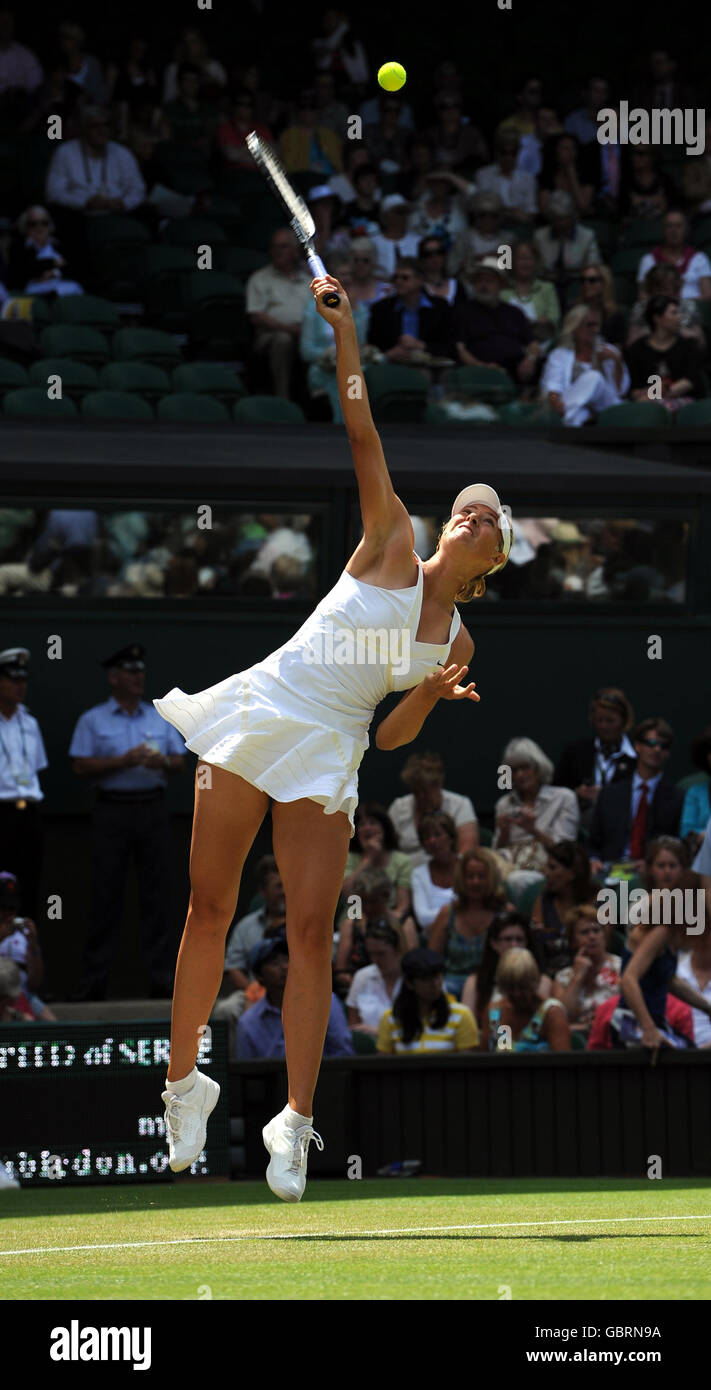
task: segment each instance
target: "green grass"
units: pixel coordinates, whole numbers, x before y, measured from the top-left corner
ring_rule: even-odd
[[[0,1255],[3,1295],[6,1299],[283,1300],[495,1300],[508,1296],[515,1300],[648,1299],[698,1300],[711,1298],[711,1200],[708,1183],[700,1179],[658,1181],[625,1179],[311,1181],[300,1205],[281,1204],[261,1182],[181,1181],[175,1185],[24,1190],[0,1193],[0,1252],[66,1247],[62,1252]],[[77,1246],[123,1245],[130,1242],[158,1242],[137,1247],[81,1250]]]

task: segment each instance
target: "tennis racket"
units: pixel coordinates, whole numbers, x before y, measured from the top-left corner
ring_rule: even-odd
[[[270,146],[253,131],[246,136],[246,143],[253,158],[266,179],[270,188],[287,212],[292,229],[304,250],[309,267],[314,278],[326,276],[325,266],[314,250],[315,225],[313,218],[305,202],[293,189],[281,163]],[[326,307],[336,308],[340,302],[340,295],[333,289],[322,296]]]

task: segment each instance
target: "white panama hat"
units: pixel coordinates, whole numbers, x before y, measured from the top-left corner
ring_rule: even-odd
[[[506,563],[509,557],[513,537],[510,516],[503,508],[497,493],[491,486],[481,483],[466,486],[457,496],[452,507],[452,518],[465,507],[478,502],[490,508],[496,514],[503,541],[503,553],[485,574],[490,575],[498,572]]]

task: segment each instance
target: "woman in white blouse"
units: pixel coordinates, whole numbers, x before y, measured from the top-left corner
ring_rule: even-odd
[[[549,353],[541,378],[540,395],[562,417],[564,425],[579,426],[600,410],[619,404],[629,389],[630,376],[620,350],[601,338],[601,315],[597,310],[581,303],[569,311],[563,321],[559,345]]]
[[[446,812],[434,812],[423,817],[419,825],[420,842],[428,856],[428,861],[413,868],[411,885],[414,915],[421,931],[426,936],[440,909],[455,898],[454,877],[459,856],[457,852],[458,831],[453,819]]]
[[[384,1012],[390,1008],[400,989],[402,980],[401,962],[402,958],[402,944],[395,930],[384,922],[370,925],[365,930],[365,944],[371,963],[355,971],[346,999],[347,1021],[352,1030],[377,1035],[379,1023]]]
[[[512,790],[500,797],[495,806],[496,828],[491,848],[518,870],[531,870],[542,873],[551,847],[563,840],[576,841],[579,822],[578,802],[575,793],[568,788],[552,786],[553,765],[540,747],[530,738],[515,738],[506,746],[501,762],[511,770]]]

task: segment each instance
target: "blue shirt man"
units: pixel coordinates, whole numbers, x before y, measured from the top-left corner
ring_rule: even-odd
[[[76,724],[69,749],[75,775],[92,777],[102,791],[143,792],[165,787],[168,773],[182,770],[185,745],[179,733],[159,715],[153,704],[142,700],[145,681],[144,649],[138,644],[131,644],[102,663],[107,671],[112,693],[108,700],[84,712]]]
[[[264,1058],[283,1058],[285,1054],[281,1009],[288,971],[288,947],[283,936],[261,940],[249,951],[249,968],[266,990],[264,997],[251,1006],[239,1019],[237,1027],[237,1060]],[[330,1013],[323,1050],[323,1057],[350,1056],[354,1054],[353,1044],[342,1006],[336,997],[332,996]]]

